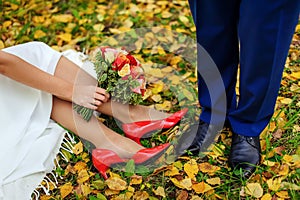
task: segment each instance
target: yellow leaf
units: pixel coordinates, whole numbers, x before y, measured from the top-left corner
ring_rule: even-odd
[[[105,26],[102,24],[95,24],[94,26],[93,24],[93,29],[96,31],[100,32],[104,30]]]
[[[206,180],[207,183],[211,185],[220,185],[221,183],[221,181],[219,177],[214,177],[216,178],[211,178]]]
[[[164,87],[164,83],[161,81],[160,81],[156,82],[156,83],[151,85],[152,87],[151,91],[152,91],[153,94],[157,94],[163,91]]]
[[[300,79],[300,72],[293,72],[292,71],[291,76],[297,79]]]
[[[201,163],[199,164],[199,168],[201,172],[206,173],[213,174],[219,170],[220,170],[220,167],[212,165],[206,162],[205,163]]]
[[[41,197],[40,195],[40,200],[50,200],[55,198],[52,196],[46,195],[42,195]]]
[[[142,176],[134,175],[131,177],[130,184],[131,185],[137,185],[141,184],[143,179],[142,180]]]
[[[169,101],[165,101],[161,104],[155,104],[155,108],[158,110],[162,110],[169,111],[171,109],[172,105],[173,104]]]
[[[175,69],[173,67],[169,66],[168,67],[162,68],[161,71],[165,73],[169,73],[173,71]]]
[[[127,187],[127,182],[123,180],[120,178],[115,177],[111,177],[109,178],[105,181],[108,187],[112,190],[119,190],[117,191],[125,190]]]
[[[263,190],[260,184],[258,183],[248,183],[246,186],[245,190],[246,194],[250,195],[256,198],[258,198],[262,197],[263,193]]]
[[[133,26],[133,22],[129,19],[131,18],[127,18],[123,23],[123,26],[127,28],[131,28]]]
[[[143,38],[139,38],[135,43],[136,50],[135,48],[134,53],[139,53],[142,48],[144,40]]]
[[[63,33],[57,36],[57,37],[66,42],[70,42],[72,39],[72,34],[68,33]]]
[[[173,76],[168,76],[168,78],[171,82],[171,84],[175,85],[179,84],[181,80],[179,76],[175,75],[171,75]]]
[[[276,195],[281,198],[285,199],[289,199],[289,193],[286,191],[278,191],[280,192],[276,192]]]
[[[300,186],[293,183],[286,182],[282,182],[281,184],[281,188],[291,190],[300,190]]]
[[[161,78],[163,78],[165,76],[161,71],[160,69],[156,68],[152,68],[149,70],[149,74],[156,77]]]
[[[180,188],[184,189],[191,190],[192,186],[192,183],[190,178],[187,178],[179,181],[179,180],[175,178],[171,178],[170,180],[174,183],[174,185]]]
[[[87,169],[87,164],[84,162],[80,161],[78,162],[74,165],[74,169],[78,172],[82,170]]]
[[[77,182],[79,183],[83,183],[89,180],[90,176],[88,172],[86,171],[88,170],[82,170],[78,173]]]
[[[264,165],[272,167],[273,166],[277,163],[269,160],[265,160],[263,163]]]
[[[201,197],[194,195],[190,197],[192,198],[189,200],[203,200]]]
[[[105,190],[105,196],[109,196],[118,194],[121,192],[118,190],[113,190],[108,188],[108,189]]]
[[[172,168],[167,170],[165,173],[165,176],[172,176],[179,175],[179,172],[178,168],[172,165]]]
[[[189,27],[191,24],[189,21],[189,20],[186,16],[182,15],[181,16],[180,14],[179,19],[185,26]]]
[[[85,185],[81,185],[81,189],[84,196],[88,196],[92,191],[92,190],[89,185],[83,184]]]
[[[56,15],[52,16],[52,20],[55,22],[61,22],[65,23],[72,22],[73,20],[73,16],[69,14],[58,14],[60,15]]]
[[[162,18],[170,18],[173,14],[167,11],[163,11],[162,14],[161,12]]]
[[[159,55],[165,55],[166,53],[162,47],[160,46],[158,46],[157,49]]]
[[[140,200],[145,200],[149,199],[149,194],[145,191],[139,191],[135,192],[135,194],[133,195],[133,199]]]
[[[272,200],[272,195],[269,193],[267,193],[263,195],[261,199],[262,200]]]
[[[280,103],[287,105],[291,103],[292,101],[292,99],[288,98],[284,98],[278,101],[282,102]]]
[[[5,29],[11,25],[13,23],[10,21],[5,21],[4,23],[3,21],[2,27]]]
[[[43,16],[33,16],[32,20],[33,20],[34,23],[43,23],[45,21],[45,17]]]
[[[152,94],[151,99],[156,102],[160,102],[162,100],[161,95],[157,94],[154,95],[153,96]]]
[[[156,190],[153,190],[154,194],[158,196],[165,197],[166,197],[165,191],[163,187],[159,186]]]
[[[184,166],[184,170],[187,174],[189,178],[194,179],[197,174],[199,170],[197,162],[193,159],[191,159],[191,160],[185,163]]]
[[[72,184],[69,182],[67,183],[66,183],[62,186],[60,188],[61,197],[64,198],[67,196],[72,192],[73,188]]]
[[[267,184],[269,189],[273,191],[278,191],[279,187],[280,189],[280,183],[281,185],[282,178],[275,178],[273,179],[274,178],[267,180]]]
[[[73,148],[73,152],[76,156],[77,155],[83,152],[83,145],[81,141],[77,143]]]
[[[1,39],[0,41],[0,49],[6,48],[5,47],[4,43]]]
[[[204,193],[213,189],[211,186],[202,181],[202,182],[194,184],[193,185],[192,187],[194,191],[198,194],[200,193]]]
[[[289,163],[292,162],[293,158],[292,156],[288,155],[284,155],[283,158],[282,158],[285,163]]]
[[[144,93],[143,100],[144,100],[151,96],[152,94],[152,90],[150,89],[146,89],[146,92]]]
[[[185,97],[191,101],[193,101],[194,100],[194,96],[193,95],[189,90],[185,89],[182,90],[182,91]]]
[[[34,37],[36,39],[46,36],[46,33],[41,30],[37,30],[36,32],[35,30]]]
[[[289,174],[289,166],[286,164],[284,164],[280,166],[280,169],[278,174],[284,176]]]

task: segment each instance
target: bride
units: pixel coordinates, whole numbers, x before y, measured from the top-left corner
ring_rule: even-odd
[[[1,131],[0,150],[0,161],[1,165],[0,178],[0,199],[19,199],[30,198],[31,193],[40,182],[45,174],[53,169],[53,160],[58,152],[64,136],[65,131],[62,126],[94,144],[96,148],[92,152],[92,159],[95,166],[104,178],[108,178],[106,172],[109,166],[120,162],[124,162],[128,159],[133,159],[136,164],[148,163],[162,155],[171,144],[165,144],[147,149],[140,144],[139,139],[152,130],[172,127],[186,114],[187,108],[172,114],[164,113],[140,105],[136,106],[126,105],[111,101],[108,93],[102,88],[97,87],[96,80],[82,69],[58,52],[41,42],[29,42],[0,50],[0,109],[1,113],[0,120]],[[72,110],[72,102],[107,115],[113,116],[123,123],[122,127],[127,137],[121,135],[108,128],[94,116],[88,123]]]

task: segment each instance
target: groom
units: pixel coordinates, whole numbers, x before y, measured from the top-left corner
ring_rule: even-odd
[[[242,0],[189,0],[190,7],[197,30],[198,54],[198,83],[199,101],[202,108],[199,123],[191,128],[191,140],[185,137],[185,146],[178,147],[178,151],[182,153],[185,148],[195,155],[206,149],[216,135],[223,127],[224,121],[226,127],[230,128],[233,134],[229,162],[230,167],[242,169],[242,177],[249,178],[260,162],[260,144],[259,135],[269,122],[274,112],[274,108],[289,47],[299,15],[300,0],[256,0],[252,1]],[[240,67],[240,82],[238,99],[235,91],[238,67]],[[218,70],[217,74],[207,72],[209,68],[215,68],[215,65]],[[212,61],[205,57],[206,50]]]

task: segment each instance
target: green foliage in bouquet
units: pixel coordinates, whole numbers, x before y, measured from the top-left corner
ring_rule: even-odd
[[[142,103],[142,97],[145,91],[145,82],[139,62],[132,56],[124,50],[120,50],[114,49],[107,47],[103,47],[95,53],[95,55],[92,59],[97,76],[98,86],[105,89],[110,95],[112,101],[116,101],[125,104],[129,104],[136,105]],[[76,112],[82,116],[84,120],[89,121],[93,114],[93,110],[74,104],[73,108]]]

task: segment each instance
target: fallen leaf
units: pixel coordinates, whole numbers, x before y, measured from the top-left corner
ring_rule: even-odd
[[[73,18],[73,16],[69,14],[58,14],[60,15],[56,15],[52,16],[52,20],[55,22],[61,22],[65,23],[72,22]]]
[[[280,167],[278,174],[284,176],[289,174],[289,166],[286,164],[282,164]]]
[[[127,182],[121,179],[122,178],[115,177],[112,177],[108,178],[105,182],[109,188],[109,189],[114,190],[119,190],[117,191],[125,190],[127,187]]]
[[[153,190],[154,194],[158,196],[165,197],[166,197],[165,191],[163,187],[159,186],[159,188],[158,186],[156,190]]]
[[[193,101],[194,100],[194,96],[193,95],[189,90],[185,89],[182,90],[182,91],[184,95],[188,100]]]
[[[272,195],[269,193],[267,193],[263,195],[261,199],[262,200],[272,200]]]
[[[212,165],[206,162],[204,163],[200,163],[199,166],[200,171],[204,173],[214,174],[216,172],[221,169],[220,167]]]
[[[78,174],[77,181],[79,184],[83,183],[89,180],[90,176],[88,172],[86,171],[88,170],[81,170]]]
[[[172,15],[173,14],[167,11],[164,11],[161,13],[163,19],[164,18],[170,18]]]
[[[40,30],[36,30],[38,31],[35,31],[34,36],[35,39],[38,39],[43,37],[47,35],[44,31]]]
[[[161,104],[155,104],[155,108],[158,110],[160,110],[169,111],[172,107],[172,103],[169,101],[165,101]]]
[[[277,191],[279,190],[282,179],[283,178],[278,177],[280,178],[273,178],[266,181],[269,189],[276,192]]]
[[[206,180],[207,183],[211,185],[220,185],[221,183],[221,179],[218,177],[214,177],[216,178],[211,178]]]
[[[213,189],[210,185],[206,184],[203,180],[202,182],[198,183],[192,185],[193,190],[198,194],[202,194]]]
[[[263,193],[263,189],[259,183],[248,183],[245,188],[245,190],[246,194],[250,195],[256,198],[258,198],[262,197]]]
[[[192,182],[190,178],[186,178],[182,180],[178,180],[177,178],[172,178],[170,179],[174,184],[174,185],[182,189],[184,189],[191,190],[192,188]]]
[[[192,180],[196,178],[195,177],[197,174],[199,170],[198,165],[196,161],[197,160],[192,159],[191,160],[185,163],[184,166],[184,171],[187,173],[188,177],[192,179]]]
[[[178,168],[172,165],[172,168],[167,170],[165,173],[165,176],[172,176],[179,175],[180,174]]]
[[[179,76],[175,75],[170,75],[172,76],[168,76],[168,78],[171,82],[172,85],[178,85],[179,84],[181,80]]]
[[[145,191],[138,191],[134,193],[133,198],[133,199],[140,200],[145,200],[149,198],[149,194]]]
[[[296,191],[300,190],[300,186],[296,184],[288,182],[281,182],[280,187],[284,189],[293,190],[298,190]]]
[[[164,83],[161,81],[159,81],[153,84],[151,84],[152,89],[151,90],[153,94],[157,94],[163,91],[164,87]]]
[[[154,95],[153,96],[152,94],[151,99],[156,102],[160,102],[162,99],[161,95],[157,94]]]
[[[87,169],[87,164],[84,162],[80,161],[76,163],[73,168],[78,172],[82,170]]]
[[[120,190],[113,190],[109,188],[105,190],[105,196],[109,196],[116,195],[120,193]]]
[[[188,198],[188,192],[184,190],[180,190],[178,195],[176,196],[176,200],[187,200]]]
[[[60,187],[60,193],[62,198],[64,198],[70,194],[72,192],[73,188],[72,183],[68,182],[66,183]]]
[[[186,16],[182,15],[181,16],[180,14],[179,19],[186,27],[190,27],[191,25],[190,21],[189,20]]]
[[[85,184],[81,185],[82,194],[85,196],[88,196],[92,191],[89,185],[88,184]]]
[[[68,33],[63,33],[57,36],[57,37],[66,42],[70,42],[72,39],[72,34]]]
[[[81,141],[79,142],[75,145],[74,145],[73,149],[73,153],[76,155],[77,155],[83,152],[83,145]]]
[[[128,185],[137,185],[141,184],[143,179],[142,176],[134,175],[130,177],[131,179],[130,180],[130,184]]]

